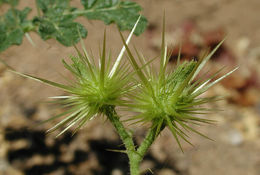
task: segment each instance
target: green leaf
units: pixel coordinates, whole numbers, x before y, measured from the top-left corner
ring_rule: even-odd
[[[116,23],[119,26],[120,30],[131,30],[140,15],[139,13],[142,9],[137,3],[128,1],[114,0],[81,0],[82,5],[83,5],[85,10],[80,11],[80,14],[88,18],[89,19],[102,20],[106,24]],[[147,22],[146,18],[142,16],[134,33],[137,35],[141,34],[147,26]]]
[[[30,8],[26,7],[25,9],[20,11],[21,10],[13,9],[9,9],[5,15],[0,17],[0,52],[3,51],[12,45],[20,45],[22,42],[23,37],[25,33],[33,28],[33,26],[31,22],[26,19],[28,14],[31,10]]]
[[[20,0],[0,0],[0,5],[4,3],[7,3],[14,7],[14,6],[18,5],[19,1]]]
[[[61,10],[63,13],[64,9],[68,9],[70,8],[69,5],[69,0],[37,0],[36,2],[38,7],[44,12],[42,13],[47,13],[53,11],[59,12],[57,11]]]
[[[77,16],[77,15],[71,13],[76,9],[69,6],[69,0],[37,0],[37,5],[39,9],[43,12],[43,16],[37,17],[34,18],[34,24],[39,25],[38,32],[42,39],[46,40],[51,38],[55,38],[57,40],[62,44],[66,46],[71,46],[75,44],[79,41],[81,37],[84,38],[87,36],[87,31],[84,27],[84,26],[79,23],[75,22],[74,21]]]
[[[0,37],[1,41],[0,46],[0,52],[12,45],[21,45],[24,34],[30,31],[37,31],[43,40],[53,38],[57,40],[62,44],[66,46],[71,46],[79,42],[81,38],[85,38],[87,35],[87,31],[84,26],[79,23],[75,22],[75,19],[80,16],[84,16],[91,19],[103,20],[107,24],[115,23],[119,26],[120,30],[131,30],[139,16],[139,13],[142,9],[137,3],[128,1],[114,0],[80,0],[85,9],[81,10],[70,6],[70,0],[36,0],[38,16],[33,17],[33,20],[26,20],[27,16],[31,9],[27,7],[23,10],[18,10],[14,8],[19,2],[19,0],[0,0],[0,4],[7,3],[11,5],[11,7],[6,14],[0,17]],[[147,25],[147,19],[141,15],[140,20],[134,33],[138,35],[142,33]],[[28,41],[32,42],[30,37]],[[26,34],[26,35],[28,39],[28,34]]]

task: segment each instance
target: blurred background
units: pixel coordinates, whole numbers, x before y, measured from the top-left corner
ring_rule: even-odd
[[[219,95],[226,96],[225,100],[212,104],[211,108],[221,108],[223,111],[206,116],[217,121],[216,125],[195,126],[197,129],[216,141],[211,141],[190,133],[190,137],[193,147],[183,141],[184,154],[182,153],[170,132],[166,129],[151,147],[141,166],[143,170],[150,168],[152,172],[148,171],[144,172],[145,175],[153,174],[162,175],[260,175],[260,22],[259,18],[260,0],[146,0],[137,1],[143,8],[142,14],[147,17],[149,25],[145,32],[138,37],[133,38],[132,43],[148,58],[153,58],[159,54],[162,17],[164,10],[166,15],[166,35],[169,46],[172,50],[171,55],[171,64],[176,61],[179,45],[182,45],[181,59],[196,59],[203,49],[212,49],[226,36],[225,42],[213,57],[208,65],[208,69],[217,70],[225,65],[224,73],[239,65],[239,70],[207,92],[204,96]],[[122,154],[109,151],[107,149],[120,149],[121,143],[112,126],[100,118],[90,121],[82,130],[72,137],[70,131],[55,140],[55,133],[46,136],[45,131],[52,126],[55,122],[39,125],[35,124],[61,112],[60,106],[44,103],[49,96],[63,95],[62,91],[31,80],[20,77],[10,72],[1,63],[0,68],[0,175],[125,175],[128,171],[127,157]],[[29,33],[37,46],[33,46],[24,38],[22,46],[13,46],[5,51],[0,53],[0,57],[17,70],[21,72],[45,78],[54,81],[65,82],[60,74],[70,77],[71,75],[63,67],[60,59],[67,59],[69,55],[75,55],[75,50],[71,47],[65,47],[54,40],[43,41],[37,34]],[[103,37],[103,31],[106,26],[108,44],[114,56],[118,54],[122,45],[120,38],[115,25],[105,26],[102,21],[88,21],[79,17],[78,21],[88,29],[88,35],[85,41],[87,49],[91,49],[94,55],[98,55],[98,50]],[[135,132],[137,144],[141,141],[147,128],[130,126]],[[18,7],[22,8],[26,6],[35,7],[34,1],[21,1]],[[0,9],[1,13],[8,9],[8,5],[2,5]],[[79,0],[72,0],[73,5],[80,6]],[[33,9],[32,16],[37,12]]]

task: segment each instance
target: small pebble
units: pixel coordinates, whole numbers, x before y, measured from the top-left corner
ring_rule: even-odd
[[[235,130],[233,130],[229,132],[228,135],[228,139],[231,144],[236,146],[242,144],[243,140],[244,140],[242,135],[239,131]]]
[[[157,174],[162,175],[176,175],[176,173],[170,169],[164,169],[162,170]]]
[[[114,169],[111,174],[114,175],[123,175],[123,172],[122,171],[118,169]]]

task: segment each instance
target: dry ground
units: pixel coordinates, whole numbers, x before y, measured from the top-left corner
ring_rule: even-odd
[[[86,174],[108,174],[113,171],[112,175],[123,174],[119,169],[125,168],[125,158],[112,154],[107,156],[114,156],[115,164],[111,164],[112,168],[105,166],[106,162],[99,159],[101,153],[108,154],[104,150],[108,147],[119,145],[118,138],[111,126],[101,120],[92,121],[72,139],[71,137],[55,140],[53,134],[45,138],[43,133],[51,124],[42,125],[37,128],[33,127],[36,121],[44,120],[58,112],[57,107],[42,103],[49,96],[59,95],[64,93],[56,89],[27,79],[22,78],[7,71],[4,66],[0,65],[0,174],[4,175],[27,174],[50,174],[54,175],[65,174],[81,175]],[[204,126],[199,129],[216,141],[213,142],[191,134],[193,147],[184,143],[184,155],[180,150],[169,132],[165,130],[152,146],[149,155],[142,167],[153,169],[155,174],[162,175],[260,175],[260,113],[259,88],[253,88],[252,92],[255,99],[253,103],[246,106],[238,102],[232,103],[227,100],[214,104],[215,107],[220,106],[226,111],[210,116],[218,121],[217,126]],[[236,64],[240,66],[242,78],[246,78],[252,69],[259,79],[260,59],[260,0],[254,0],[144,0],[139,2],[144,9],[143,13],[148,19],[149,23],[153,25],[153,30],[147,31],[139,37],[134,38],[133,43],[149,58],[158,55],[157,41],[160,36],[161,25],[163,10],[166,15],[167,36],[169,41],[178,38],[179,27],[186,21],[194,21],[201,32],[222,28],[227,34],[226,46],[236,59]],[[67,59],[69,55],[75,54],[74,49],[65,47],[53,40],[45,42],[32,32],[31,37],[36,44],[34,48],[25,38],[21,46],[14,46],[1,53],[0,57],[19,71],[61,82],[60,73],[70,76],[64,69],[61,63],[62,58]],[[102,39],[102,35],[105,25],[99,21],[93,21],[89,22],[84,19],[79,19],[88,29],[88,36],[85,41],[87,48],[91,48],[94,53],[98,53],[98,47]],[[107,26],[108,36],[108,46],[112,49],[113,55],[117,54],[122,44],[115,26]],[[220,84],[208,94],[223,94],[228,96],[237,95],[232,88],[225,88]],[[136,129],[137,133],[137,142],[141,139],[145,129]],[[32,5],[30,1],[21,1],[20,7]],[[44,151],[51,151],[50,155],[40,154]],[[49,148],[45,150],[39,146],[45,144]],[[7,6],[2,6],[0,10],[5,11]],[[74,0],[73,4],[78,5],[79,1]],[[24,133],[19,138],[19,131]],[[49,166],[51,163],[57,167]],[[50,172],[45,170],[49,168]]]

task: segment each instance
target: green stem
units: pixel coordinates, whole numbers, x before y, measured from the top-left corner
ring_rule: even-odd
[[[120,137],[126,148],[126,152],[128,156],[129,160],[130,167],[130,171],[131,175],[139,175],[139,166],[140,160],[143,160],[139,157],[141,157],[136,151],[134,143],[132,137],[127,131],[119,119],[119,117],[116,112],[114,106],[107,106],[106,108],[105,106],[104,112],[108,118],[115,128]]]
[[[130,170],[130,174],[133,175],[140,175],[140,163],[143,158],[143,156],[139,155],[135,150],[134,154],[128,154],[129,158]]]
[[[80,16],[89,14],[90,13],[96,12],[100,13],[105,12],[112,11],[124,8],[125,9],[133,8],[137,7],[138,9],[138,5],[137,4],[131,5],[124,5],[124,6],[119,4],[114,6],[106,8],[105,7],[103,8],[93,8],[81,10],[77,10],[72,12],[66,12],[62,15],[76,15]]]
[[[147,151],[156,138],[157,137],[156,133],[157,131],[155,127],[153,128],[151,128],[148,132],[146,136],[141,144],[137,150],[137,151],[139,155],[143,155],[144,157],[144,155]]]
[[[108,118],[115,128],[126,148],[126,152],[128,156],[129,160],[130,168],[130,174],[133,175],[140,175],[140,171],[139,166],[140,168],[140,163],[143,159],[145,154],[158,135],[157,131],[155,127],[149,130],[145,138],[141,144],[138,149],[136,149],[133,140],[132,135],[128,133],[122,123],[119,119],[119,117],[116,112],[114,106],[107,106],[104,111],[104,112]]]
[[[115,128],[121,139],[125,145],[127,151],[135,151],[135,148],[134,143],[132,139],[132,137],[127,131],[124,127],[120,120],[119,121],[119,117],[116,112],[114,106],[107,106],[104,112],[108,118]]]
[[[41,11],[39,6],[37,2],[37,0],[35,0],[36,8],[37,12],[37,16],[40,17],[41,15]]]

